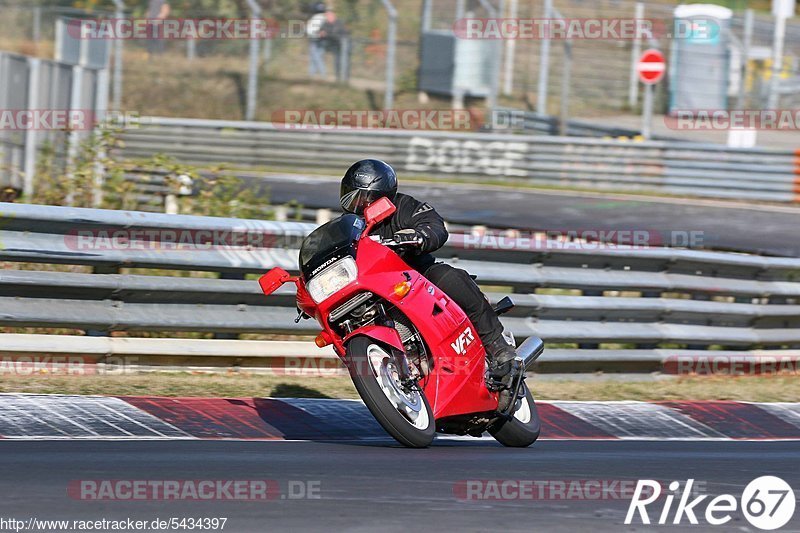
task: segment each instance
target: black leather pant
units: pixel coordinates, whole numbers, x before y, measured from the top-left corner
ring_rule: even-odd
[[[494,310],[475,282],[465,270],[456,268],[444,263],[435,263],[421,272],[426,278],[443,291],[462,308],[475,327],[484,346],[488,346],[502,338],[503,327]]]

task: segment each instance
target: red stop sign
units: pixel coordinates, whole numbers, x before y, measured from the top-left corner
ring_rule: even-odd
[[[648,49],[642,53],[637,64],[637,70],[641,82],[645,84],[657,84],[663,77],[666,70],[666,64],[664,56],[659,50],[653,49]]]

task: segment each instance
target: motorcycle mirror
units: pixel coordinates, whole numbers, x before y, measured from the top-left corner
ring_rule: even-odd
[[[277,267],[270,270],[270,271],[259,278],[259,284],[265,295],[269,295],[291,279],[292,278],[289,273],[280,267]]]
[[[395,205],[388,198],[384,197],[369,205],[365,210],[365,214],[364,215],[368,226],[374,226],[392,215],[396,210]]]

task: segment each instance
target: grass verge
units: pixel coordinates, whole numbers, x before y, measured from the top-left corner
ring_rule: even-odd
[[[27,376],[3,376],[0,380],[0,392],[13,393],[185,396],[225,397],[269,397],[357,398],[356,392],[348,377],[311,377],[258,375],[243,373],[215,374],[158,372],[143,374],[76,376],[35,375]],[[529,382],[536,398],[544,400],[731,400],[773,402],[779,401],[800,402],[800,389],[797,375],[735,377],[725,376],[689,376],[666,379],[634,381],[577,380],[537,380],[535,376]]]

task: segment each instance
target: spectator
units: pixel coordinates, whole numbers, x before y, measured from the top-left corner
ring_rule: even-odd
[[[326,76],[325,55],[325,50],[321,32],[322,28],[326,21],[326,13],[327,9],[324,3],[321,2],[314,6],[314,13],[307,23],[306,30],[306,35],[309,40],[309,76],[314,77],[318,74],[321,78]]]
[[[320,34],[325,50],[330,53],[333,57],[337,81],[341,82],[346,80],[346,64],[343,70],[342,52],[346,52],[347,48],[345,41],[348,36],[348,32],[345,26],[332,10],[328,9],[325,13],[325,22],[321,25]]]
[[[171,9],[170,4],[165,0],[149,0],[146,19],[151,20],[164,20],[170,15]],[[156,26],[150,25],[151,31],[159,31],[159,34],[152,35],[148,43],[148,53],[150,57],[163,53],[165,44],[162,33],[160,34],[160,30],[156,30]]]

